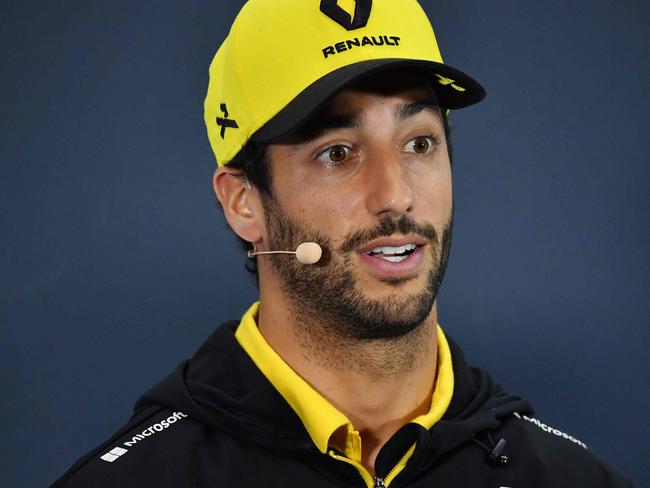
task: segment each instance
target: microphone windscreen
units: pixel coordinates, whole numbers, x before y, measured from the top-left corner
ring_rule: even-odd
[[[322,255],[322,248],[317,243],[313,242],[304,242],[297,247],[296,252],[296,258],[303,264],[313,264],[319,261]]]

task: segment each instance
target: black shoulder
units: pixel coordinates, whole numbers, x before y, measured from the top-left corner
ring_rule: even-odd
[[[537,418],[515,413],[504,425],[503,435],[509,445],[509,463],[517,472],[527,472],[541,486],[562,486],[598,488],[629,488],[633,486],[631,482],[608,463],[602,460],[588,448],[586,444],[578,438],[559,429],[545,421]]]
[[[173,472],[175,468],[174,458],[184,456],[187,451],[181,447],[201,432],[201,425],[182,412],[155,406],[147,409],[134,416],[129,422],[105,442],[82,457],[59,479],[53,484],[51,488],[66,488],[89,487],[105,488],[155,486],[180,486]]]

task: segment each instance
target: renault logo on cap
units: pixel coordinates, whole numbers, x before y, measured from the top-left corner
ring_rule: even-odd
[[[356,0],[354,14],[354,18],[340,6],[338,4],[337,0],[321,0],[320,5],[320,9],[323,13],[346,29],[347,30],[354,30],[360,28],[365,27],[369,18],[372,5],[372,0]]]

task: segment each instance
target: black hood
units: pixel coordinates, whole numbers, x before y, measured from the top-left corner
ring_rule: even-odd
[[[234,335],[238,322],[228,322],[217,328],[191,359],[181,363],[177,369],[141,397],[135,407],[135,415],[153,404],[184,412],[203,424],[226,432],[235,437],[272,449],[316,449],[299,417],[260,371],[237,341]],[[430,461],[472,439],[487,450],[495,447],[489,433],[499,428],[502,419],[516,412],[529,415],[534,412],[528,401],[518,396],[507,393],[494,383],[485,371],[468,366],[462,352],[454,340],[447,336],[451,351],[455,381],[452,400],[443,418],[429,431],[415,424],[407,424],[389,442],[395,449],[383,449],[376,462],[389,465],[394,462],[389,452],[404,452],[401,448],[417,440],[417,446],[414,458],[426,450]]]

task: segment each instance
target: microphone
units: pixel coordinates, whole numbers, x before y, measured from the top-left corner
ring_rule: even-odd
[[[506,443],[505,439],[501,438],[496,444],[489,454],[488,453],[489,458],[492,462],[496,464],[500,464],[504,465],[508,463],[508,457],[502,454],[505,448]]]
[[[296,251],[256,251],[254,243],[254,249],[247,252],[248,257],[252,258],[258,255],[279,254],[294,254],[300,263],[307,265],[308,264],[314,264],[319,261],[322,255],[322,249],[320,245],[314,242],[302,242],[296,249]]]

